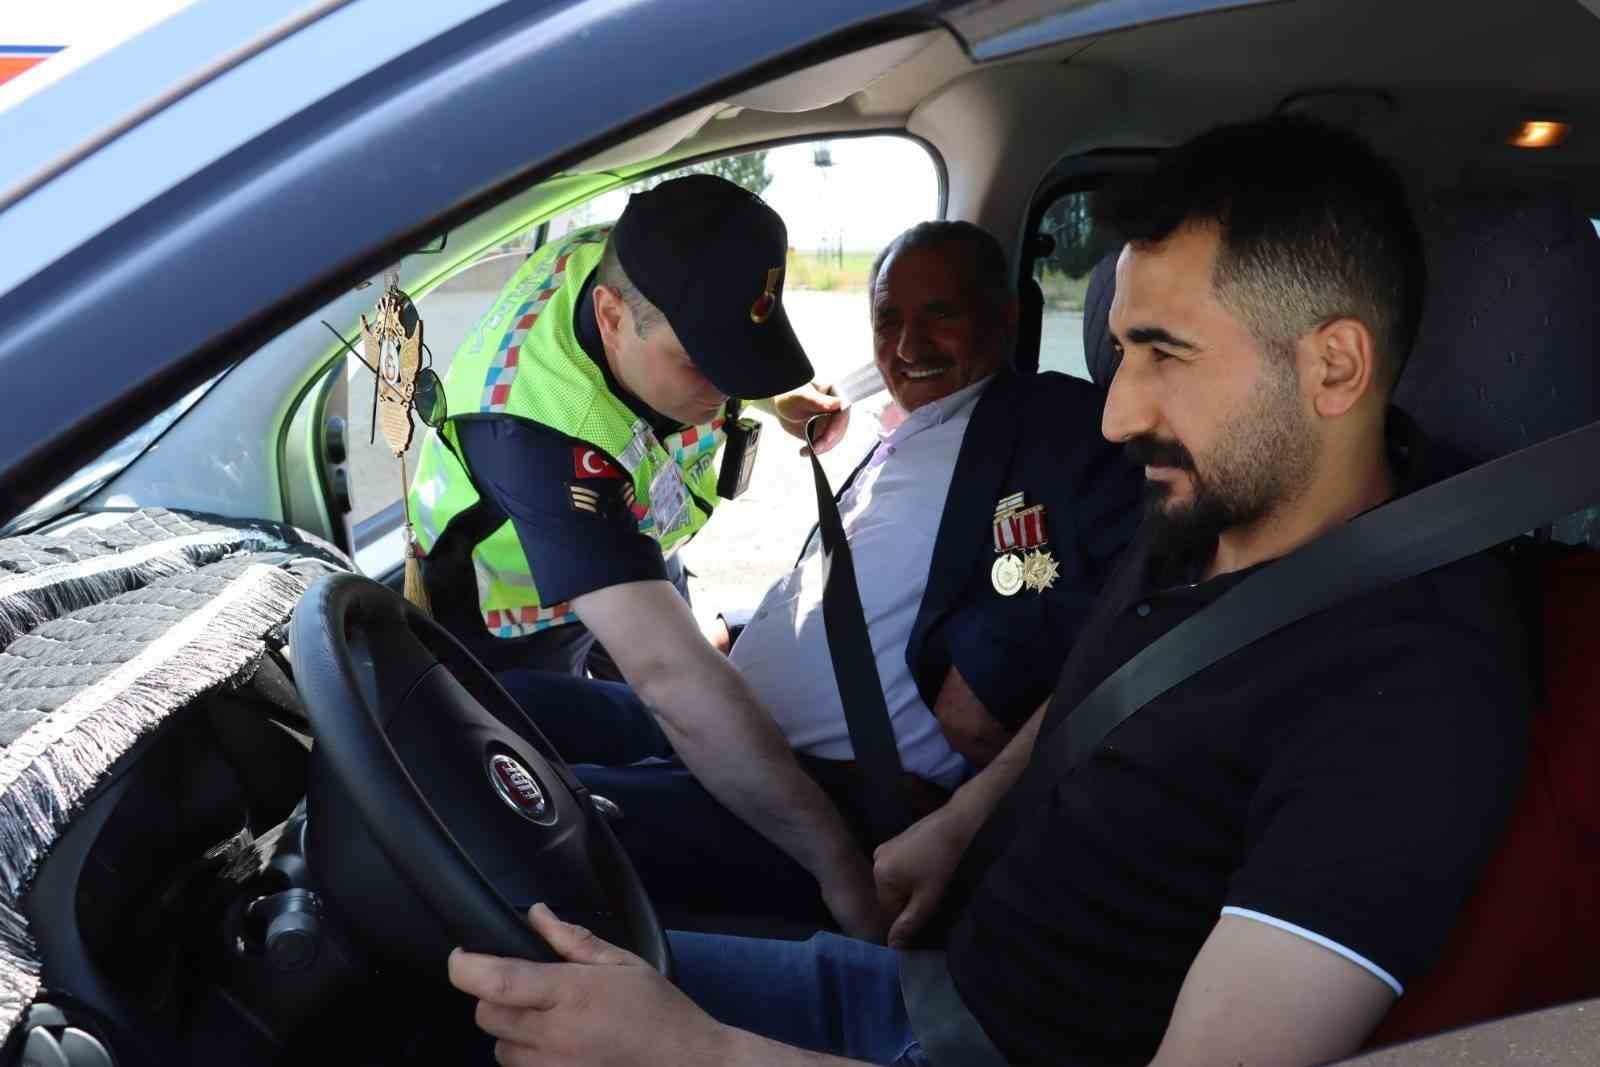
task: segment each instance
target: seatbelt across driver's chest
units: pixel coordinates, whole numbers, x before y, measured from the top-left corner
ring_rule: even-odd
[[[1187,679],[1280,629],[1348,600],[1466,558],[1600,502],[1600,425],[1599,421],[1420,489],[1360,516],[1254,574],[1141,651],[1087,694],[1069,714],[1037,739],[1030,762],[1008,805],[1014,814],[1038,800],[1100,746],[1122,721]]]

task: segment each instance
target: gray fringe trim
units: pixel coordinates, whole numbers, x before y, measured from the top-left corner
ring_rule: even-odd
[[[162,540],[97,557],[45,567],[0,580],[0,649],[44,622],[161,579],[190,572],[240,550],[273,550],[286,548],[286,542],[257,528],[217,529]]]
[[[41,964],[20,905],[36,870],[76,811],[114,764],[144,735],[208,689],[249,677],[264,653],[262,637],[291,613],[305,587],[299,579],[278,568],[258,564],[247,569],[213,600],[174,626],[128,662],[77,695],[27,731],[0,754],[0,1035],[9,1034],[22,1020],[39,991]]]

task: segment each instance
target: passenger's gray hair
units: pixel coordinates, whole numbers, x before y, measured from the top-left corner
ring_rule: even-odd
[[[891,256],[918,248],[948,244],[960,244],[965,246],[971,260],[974,278],[981,293],[997,308],[1003,308],[1015,295],[1005,252],[996,238],[985,229],[967,221],[931,221],[917,224],[894,238],[877,256],[870,267],[868,278],[868,293],[876,292],[877,281],[883,265]]]

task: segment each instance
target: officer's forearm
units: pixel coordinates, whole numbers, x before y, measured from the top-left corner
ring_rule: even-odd
[[[666,581],[645,581],[609,587],[574,599],[574,610],[613,655],[628,683],[651,710],[690,771],[725,806],[792,856],[829,888],[854,873],[870,888],[865,856],[856,847],[836,809],[812,779],[802,771],[773,719],[735,669],[704,640],[683,598]]]
[[[702,651],[661,663],[653,675],[635,684],[641,698],[651,708],[682,761],[714,797],[824,882],[836,875],[842,865],[865,862],[838,811],[816,783],[799,766],[778,727],[740,674],[707,644]]]

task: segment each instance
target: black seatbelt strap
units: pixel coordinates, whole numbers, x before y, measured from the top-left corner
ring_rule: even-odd
[[[1600,501],[1600,426],[1597,422],[1415,491],[1360,516],[1254,574],[1141,651],[1084,697],[1064,722],[1039,738],[1017,793],[1019,802],[1029,803],[1089,756],[1124,720],[1177,685],[1263,637],[1332,606],[1484,551]]]
[[[837,499],[847,492],[857,477],[865,468],[881,445],[881,440],[871,448],[846,478],[837,494],[832,499]],[[796,559],[796,565],[802,562],[813,540],[819,532],[819,524],[814,524],[802,544],[802,548]]]
[[[816,455],[815,437],[822,415],[808,421],[806,431],[817,496],[823,582],[822,607],[830,655],[857,767],[862,773],[868,828],[874,844],[883,843],[910,825],[909,810],[902,788],[902,767],[869,636],[850,550],[826,475]]]

